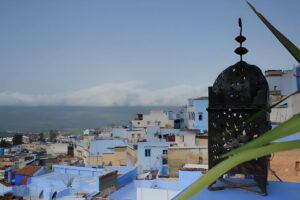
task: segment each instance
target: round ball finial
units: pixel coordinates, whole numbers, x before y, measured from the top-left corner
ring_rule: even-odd
[[[242,35],[242,21],[240,17],[238,21],[238,22],[240,29],[240,35],[235,38],[236,41],[240,43],[240,47],[236,48],[234,52],[239,55],[240,55],[240,59],[242,62],[242,56],[248,52],[248,50],[246,48],[242,47],[242,44],[246,39],[247,38]]]

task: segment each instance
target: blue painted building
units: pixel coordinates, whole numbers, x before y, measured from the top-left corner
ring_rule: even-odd
[[[131,182],[136,178],[137,174],[137,168],[127,167],[122,167],[110,166],[103,168],[80,167],[64,165],[53,165],[52,168],[53,172],[32,178],[28,186],[30,192],[30,196],[35,197],[43,195],[42,199],[46,200],[50,200],[54,193],[56,193],[56,199],[64,198],[73,197],[81,193],[85,193],[89,196],[85,199],[90,199],[101,191],[101,178],[99,177],[105,176],[116,170],[118,174],[117,181],[118,188],[126,185]]]
[[[23,168],[17,171],[16,170],[15,177],[15,185],[26,185],[31,177],[38,176],[46,173],[46,171],[43,167],[39,166],[24,166]]]
[[[189,105],[192,105],[192,113],[188,113],[188,118],[189,120],[193,120],[193,126],[188,128],[200,130],[199,131],[202,133],[203,133],[207,132],[208,128],[208,114],[206,108],[207,110],[208,104],[208,97],[200,97],[191,100],[190,98],[189,100]]]
[[[4,182],[0,182],[0,196],[2,196],[6,194],[7,193],[8,193],[12,192],[13,186],[13,185],[8,184]]]
[[[184,170],[184,169],[180,171],[179,179],[172,179],[156,177],[156,179],[152,180],[136,180],[126,185],[108,196],[109,199],[128,200],[128,199],[133,200],[160,200],[164,199],[165,200],[169,200],[179,192],[183,190],[190,185],[196,180],[202,176],[201,172],[193,170]]]
[[[208,114],[206,109],[208,108],[208,97],[202,97],[194,99],[195,115],[195,124],[194,122],[195,129],[201,130],[199,131],[202,133],[207,132],[208,128]]]

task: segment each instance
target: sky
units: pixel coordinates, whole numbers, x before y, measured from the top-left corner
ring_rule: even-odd
[[[297,63],[249,8],[245,1],[241,0],[132,0],[54,0],[50,1],[36,0],[17,1],[13,0],[0,0],[0,105],[40,106],[47,105],[103,106],[168,105],[183,105],[187,98],[206,96],[208,86],[212,85],[217,76],[227,67],[237,62],[240,58],[232,52],[238,45],[234,39],[239,33],[237,21],[240,16],[243,21],[243,34],[248,38],[244,45],[249,51],[243,60],[260,67],[263,71],[269,69],[290,69]],[[300,0],[249,0],[265,17],[294,43],[300,47],[300,19]]]

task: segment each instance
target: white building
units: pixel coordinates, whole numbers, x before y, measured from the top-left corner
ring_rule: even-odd
[[[90,129],[86,129],[83,131],[83,135],[89,135],[90,133]]]
[[[270,93],[273,94],[279,94],[283,96],[286,96],[298,90],[299,88],[298,89],[299,80],[300,66],[296,67],[292,67],[294,68],[290,70],[269,70],[265,71],[265,76],[267,80],[269,87]]]
[[[176,129],[170,128],[172,129],[161,128],[158,126],[148,126],[146,130],[147,131],[146,140],[149,142],[160,141],[175,142],[175,135],[179,133],[180,131],[180,129]],[[173,141],[171,136],[173,136],[174,140]]]
[[[271,104],[273,104],[281,99],[281,98],[291,94],[297,91],[299,91],[300,87],[300,65],[290,70],[269,70],[265,71],[265,76],[268,82],[270,93],[271,100]],[[271,122],[276,123],[281,123],[287,120],[299,112],[300,102],[300,95],[298,94],[291,97],[279,105],[272,109],[270,116]]]
[[[29,144],[30,142],[30,138],[28,136],[24,136],[23,134],[22,138],[22,142],[25,144]]]
[[[188,105],[187,103],[186,113],[187,117],[186,118],[187,120],[186,125],[188,129],[194,129],[195,127],[195,108],[193,104],[193,99],[188,99]]]
[[[165,164],[166,160],[164,160],[161,156],[167,154],[168,149],[169,145],[167,142],[142,142],[138,143],[138,159],[137,163],[140,174],[150,170],[151,169],[156,168]]]
[[[48,144],[47,147],[46,151],[48,152],[46,153],[51,155],[52,154],[56,155],[59,154],[67,154],[68,152],[68,145],[70,144],[64,143],[51,143],[53,144]]]
[[[138,142],[144,141],[146,138],[146,130],[142,128],[143,129],[136,129],[128,130],[126,131],[127,137],[128,142],[130,143],[134,143],[134,144]]]
[[[146,131],[147,132],[146,139],[148,142],[153,141],[151,142],[158,141],[159,141],[159,135],[161,132],[161,130],[159,126],[155,125],[149,125],[151,126],[147,126]]]
[[[197,136],[196,138],[197,132],[195,131],[194,131],[185,130],[181,131],[175,135],[175,142],[178,146],[178,147],[195,146],[199,145],[199,141],[197,141]]]
[[[176,119],[176,115],[172,112],[155,111],[151,111],[148,115],[146,114],[137,114],[133,121],[132,122],[133,127],[140,128],[145,128],[150,125],[157,125],[161,127],[169,128],[173,128],[174,126],[174,122]]]

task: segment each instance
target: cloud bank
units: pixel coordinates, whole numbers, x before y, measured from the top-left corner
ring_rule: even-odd
[[[150,90],[145,87],[142,82],[136,81],[128,81],[130,82],[108,83],[76,91],[59,94],[53,94],[49,95],[45,94],[41,94],[37,95],[13,92],[0,92],[0,105],[5,106],[3,105],[38,106],[56,106],[60,105],[65,106],[138,106],[161,105],[185,105],[187,98],[191,98],[203,96],[207,96],[207,85],[180,85],[159,89]]]

